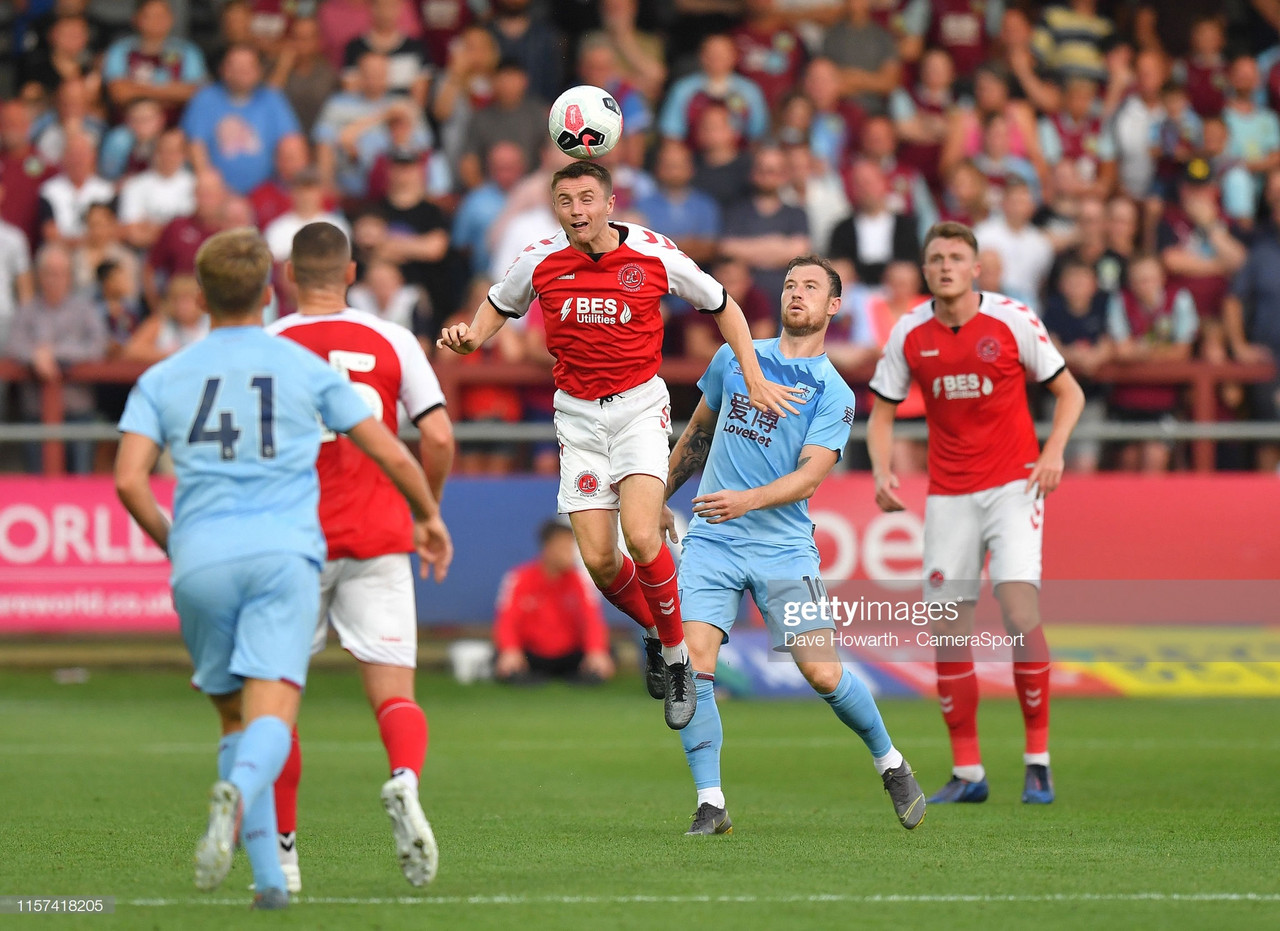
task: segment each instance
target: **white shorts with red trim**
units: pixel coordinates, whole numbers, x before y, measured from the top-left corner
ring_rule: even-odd
[[[669,439],[671,432],[669,392],[662,378],[655,376],[648,381],[628,391],[601,400],[583,400],[557,390],[555,397],[555,425],[560,451],[560,484],[557,503],[559,513],[598,509],[618,510],[619,506],[618,482],[633,474],[652,475],[665,483],[668,476]]]
[[[1036,490],[1027,491],[1024,478],[1000,486],[965,495],[928,495],[926,502],[923,552],[925,580],[924,593],[926,601],[975,601],[978,596],[983,565],[990,552],[989,576],[994,586],[1006,581],[1024,581],[1039,585],[1041,579],[1044,500],[1036,497]]]
[[[326,562],[321,577],[320,609],[312,646],[312,655],[324,649],[330,625],[337,632],[341,646],[362,662],[410,668],[416,668],[417,648],[417,625],[415,591],[409,554],[397,553],[366,559],[341,558]]]

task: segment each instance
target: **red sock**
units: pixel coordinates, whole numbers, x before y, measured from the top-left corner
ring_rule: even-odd
[[[274,785],[274,794],[278,833],[287,834],[296,831],[297,809],[297,796],[302,768],[302,760],[297,730],[295,726],[292,735],[291,749],[280,775]]]
[[[683,630],[679,599],[676,567],[668,547],[664,543],[654,560],[646,564],[636,564],[637,574],[654,623],[658,630],[660,639],[664,646],[675,646],[683,642]]]
[[[629,556],[624,555],[622,566],[618,574],[608,586],[600,589],[604,598],[643,628],[647,629],[654,626],[648,603],[640,586],[636,565]]]
[[[377,708],[376,717],[392,773],[407,768],[420,777],[428,745],[428,728],[425,714],[419,705],[411,699],[399,697],[386,700]]]
[[[1048,752],[1048,736],[1050,716],[1050,672],[1049,651],[1042,627],[1037,627],[1025,635],[1023,645],[1015,646],[1013,667],[1015,688],[1022,708],[1026,733],[1025,752],[1029,754],[1043,754]]]
[[[977,680],[972,659],[965,661],[936,661],[937,689],[944,720],[949,730],[954,766],[981,765],[976,716],[979,696]]]

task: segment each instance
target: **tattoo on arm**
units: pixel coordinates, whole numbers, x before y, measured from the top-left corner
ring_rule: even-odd
[[[810,462],[812,457],[810,456],[806,456],[799,459],[796,471],[804,468],[806,464]]]
[[[704,466],[709,454],[712,440],[712,435],[695,422],[691,422],[682,436],[678,445],[679,458],[670,473],[666,489],[668,498],[678,490],[688,478]]]

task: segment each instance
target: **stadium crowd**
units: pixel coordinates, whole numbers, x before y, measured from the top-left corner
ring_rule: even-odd
[[[1186,414],[1179,387],[1092,381],[1102,367],[1163,360],[1260,361],[1280,354],[1280,2],[1076,1],[1039,7],[992,0],[556,0],[231,0],[182,4],[184,35],[167,0],[19,0],[0,13],[7,59],[0,76],[0,355],[30,366],[32,379],[0,392],[0,419],[39,421],[38,385],[72,362],[99,359],[155,361],[205,334],[192,276],[196,249],[215,231],[249,224],[260,228],[278,262],[276,316],[292,309],[281,266],[297,229],[319,218],[349,230],[359,265],[351,305],[413,328],[438,366],[548,361],[537,309],[472,357],[434,351],[442,325],[469,317],[491,283],[526,244],[557,229],[546,194],[550,173],[567,159],[550,144],[545,124],[550,100],[576,82],[606,87],[624,111],[625,138],[606,158],[618,196],[616,217],[659,229],[723,282],[760,336],[774,336],[782,273],[792,256],[817,250],[838,265],[848,297],[828,343],[838,366],[868,372],[896,318],[922,300],[917,251],[924,231],[941,218],[975,226],[986,287],[1022,299],[1037,311],[1089,393],[1086,421],[1159,422]],[[452,416],[461,421],[550,420],[550,393],[472,383]],[[1107,450],[1083,441],[1070,448],[1072,468],[1180,468],[1180,449],[1155,441]],[[555,450],[478,443],[461,448],[461,471],[555,470]],[[720,341],[713,324],[672,301],[666,353],[708,361]],[[1276,420],[1278,384],[1220,386],[1220,419]],[[67,389],[67,419],[113,421],[123,404],[122,386]],[[1276,470],[1280,449],[1265,446],[1226,457],[1225,466]],[[81,446],[68,459],[73,472],[93,468],[92,450]],[[918,391],[898,409],[903,419],[924,415]]]

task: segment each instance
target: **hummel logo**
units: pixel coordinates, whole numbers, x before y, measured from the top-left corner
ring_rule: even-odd
[[[712,748],[712,741],[708,740],[702,742],[691,748],[688,752],[696,752],[702,750]]]
[[[569,273],[558,276],[556,280],[575,280],[575,273]]]
[[[675,598],[664,601],[659,601],[659,606],[661,613],[665,616],[673,614],[675,609]]]
[[[921,357],[934,357],[940,355],[940,350],[934,349],[932,350],[921,350],[919,353]]]
[[[948,715],[954,708],[954,698],[949,696],[940,698],[940,706],[943,713]]]
[[[1025,689],[1024,694],[1025,704],[1030,708],[1037,708],[1042,702],[1042,689]]]
[[[278,842],[280,849],[286,852],[289,852],[293,850],[295,846],[295,839],[292,837],[287,838],[283,836],[278,836]]]

